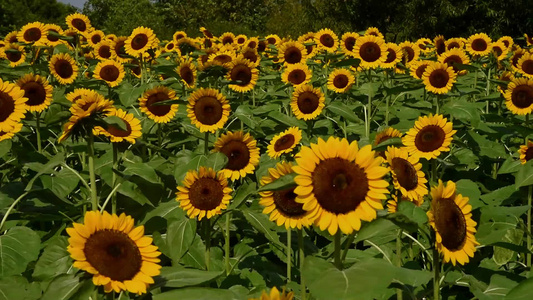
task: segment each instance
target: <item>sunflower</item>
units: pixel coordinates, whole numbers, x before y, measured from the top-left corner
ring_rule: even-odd
[[[121,36],[116,39],[111,43],[111,47],[112,57],[113,58],[119,62],[124,63],[126,63],[130,61],[130,59],[127,54],[125,48],[125,44],[128,37],[125,37]]]
[[[90,46],[94,48],[96,44],[97,44],[102,41],[105,40],[105,35],[103,31],[99,30],[94,30],[90,32],[85,34],[85,36],[89,45]]]
[[[448,66],[447,64],[436,62],[431,62],[426,68],[422,76],[423,82],[427,90],[436,94],[445,94],[449,92],[452,88],[456,80],[457,75],[454,71],[452,66]]]
[[[303,205],[295,201],[296,195],[294,192],[295,186],[287,189],[275,191],[268,191],[259,193],[261,197],[259,204],[265,207],[262,212],[265,214],[270,214],[270,220],[274,222],[279,226],[284,225],[286,229],[293,228],[303,229],[301,227],[309,227],[312,223],[308,216],[309,213],[303,209]],[[261,178],[260,183],[263,186],[273,182],[283,176],[294,173],[292,169],[293,165],[291,162],[281,162],[276,164],[275,168],[269,168],[268,175]]]
[[[428,190],[426,186],[427,180],[422,170],[421,171],[422,165],[419,161],[419,158],[408,154],[408,151],[402,148],[388,147],[385,155],[393,178],[393,182],[395,189],[400,191],[401,194],[412,201],[416,201],[428,193]]]
[[[21,128],[22,130],[23,124],[20,122],[16,123],[15,123],[13,127],[9,130],[6,131],[0,130],[0,142],[4,140],[12,139],[16,133],[20,132]]]
[[[470,61],[464,50],[461,48],[454,48],[452,49],[447,51],[442,54],[438,57],[438,62],[446,64],[452,67],[454,71],[455,72],[459,75],[463,75],[467,73],[467,70],[462,70],[457,67],[456,64],[462,64],[466,65],[470,64]]]
[[[533,159],[533,141],[529,141],[529,139],[526,144],[527,145],[521,145],[519,150],[520,160],[522,164],[524,164],[528,161]]]
[[[427,66],[432,62],[427,60],[423,60],[421,61],[416,61],[411,63],[409,67],[411,76],[416,79],[420,79],[421,80],[424,73],[427,67]]]
[[[467,39],[466,48],[466,49],[471,55],[476,56],[484,56],[488,55],[491,51],[491,41],[492,41],[490,37],[484,33],[478,33],[471,36]]]
[[[178,104],[160,105],[154,105],[155,103],[170,100],[177,100],[178,98],[173,90],[167,87],[163,86],[159,86],[148,90],[144,92],[142,97],[139,100],[139,105],[142,112],[146,113],[149,118],[153,120],[157,123],[168,123],[174,117],[177,112],[178,108]]]
[[[402,52],[403,53],[402,58],[404,65],[408,65],[412,62],[418,60],[420,55],[420,50],[416,44],[408,41],[405,41],[401,43],[400,42],[399,46]]]
[[[266,42],[270,45],[277,45],[281,42],[281,38],[277,35],[275,34],[270,34],[265,37]]]
[[[219,41],[223,44],[221,45],[233,45],[235,42],[235,35],[231,32],[225,32],[219,37]]]
[[[94,52],[96,58],[100,60],[103,60],[114,59],[114,54],[115,54],[112,50],[112,42],[107,40],[103,40],[95,45],[94,47],[93,54]]]
[[[462,265],[469,263],[469,257],[473,257],[476,250],[475,246],[480,244],[476,240],[474,235],[476,231],[475,227],[477,224],[472,218],[472,207],[468,204],[469,198],[456,193],[456,186],[454,182],[448,180],[446,187],[440,179],[438,185],[431,189],[431,208],[427,213],[429,223],[436,233],[436,241],[435,246],[444,257],[444,262],[451,262],[454,266],[457,262]]]
[[[152,29],[145,27],[141,26],[134,29],[132,33],[126,40],[124,45],[126,53],[134,57],[138,57],[151,48],[154,42],[156,37]]]
[[[60,39],[57,35],[63,35],[63,31],[61,27],[55,24],[46,24],[45,27],[45,33],[44,38],[45,44],[46,44],[53,47],[65,43],[65,41]],[[51,34],[51,32],[53,33],[55,34]]]
[[[87,16],[84,15],[79,13],[75,13],[67,16],[66,19],[67,26],[72,29],[79,33],[84,33],[90,31],[92,28],[90,22],[90,21]]]
[[[402,133],[398,130],[391,127],[389,127],[377,134],[374,140],[374,145],[377,146],[387,140],[396,137],[401,137],[402,135]]]
[[[281,78],[284,83],[293,85],[294,86],[298,86],[303,84],[307,84],[311,81],[312,73],[307,64],[303,63],[299,63],[293,64],[288,65],[286,69],[282,72]]]
[[[438,157],[441,153],[450,151],[450,145],[452,140],[452,136],[457,132],[453,128],[453,123],[449,122],[441,115],[436,115],[434,116],[430,114],[429,116],[420,116],[416,122],[414,127],[410,129],[402,139],[402,141],[410,155],[422,157],[428,160]]]
[[[355,77],[351,74],[350,70],[339,68],[333,70],[330,74],[328,78],[327,88],[337,93],[344,93],[349,90],[355,81]]]
[[[236,57],[235,51],[227,47],[223,47],[219,49],[217,50],[219,51],[213,51],[213,53],[207,52],[209,54],[207,62],[205,63],[201,60],[202,64],[202,68],[204,69],[212,65],[224,66],[223,67],[229,70],[229,66],[231,63]]]
[[[300,36],[299,36],[297,40],[305,46],[307,53],[307,58],[311,58],[315,56],[319,52],[319,48],[317,44],[315,42],[315,33],[313,32],[308,32],[304,34]]]
[[[41,112],[45,110],[51,103],[52,99],[53,88],[44,77],[37,75],[30,74],[26,74],[15,83],[24,91],[24,96],[28,99],[25,103],[25,108],[30,111]]]
[[[238,179],[243,178],[248,174],[252,174],[259,163],[259,159],[260,155],[256,140],[248,133],[241,131],[233,132],[229,131],[228,133],[222,135],[215,143],[213,152],[223,152],[229,160],[223,170],[224,176],[234,181]]]
[[[125,126],[125,130],[119,127],[112,124],[108,124],[107,129],[100,126],[95,126],[93,133],[96,135],[103,135],[109,138],[111,142],[118,143],[124,141],[134,144],[136,139],[142,136],[141,129],[142,131],[140,120],[134,117],[133,113],[128,113],[120,109],[113,109],[106,114],[107,118],[113,116],[120,118]]]
[[[398,211],[398,206],[399,202],[404,201],[406,201],[414,203],[415,205],[420,207],[423,203],[424,201],[424,197],[421,197],[415,200],[412,200],[402,195],[400,201],[398,201],[398,196],[394,194],[392,194],[392,199],[388,200],[387,203],[387,209],[388,213],[394,213]],[[426,189],[426,195],[427,193],[427,187]]]
[[[381,65],[382,68],[387,69],[392,69],[396,68],[397,64],[401,61],[402,57],[402,53],[401,49],[397,44],[393,43],[386,43],[384,46],[386,54],[386,58],[384,62]]]
[[[242,93],[248,92],[254,88],[257,82],[259,76],[259,72],[250,61],[246,59],[241,55],[238,55],[228,66],[229,69],[226,78],[235,83],[229,84],[229,88],[234,91]]]
[[[6,44],[11,43],[17,43],[19,42],[17,37],[18,33],[18,31],[12,31],[5,36],[4,40]]]
[[[524,37],[526,41],[526,45],[529,46],[533,45],[533,36],[529,36],[528,34],[524,34]]]
[[[519,73],[526,77],[530,79],[533,79],[533,54],[531,53],[524,53],[518,61],[517,70],[518,68]]]
[[[324,28],[315,33],[314,38],[315,43],[317,44],[321,51],[322,50],[326,50],[326,51],[331,53],[335,53],[339,46],[338,37],[333,31],[327,28]]]
[[[511,64],[512,69],[516,71],[515,72],[519,73],[518,66],[518,62],[522,56],[528,52],[527,50],[522,48],[517,45],[515,45],[516,49],[515,48],[510,58],[509,57],[509,61]]]
[[[198,127],[201,132],[214,132],[217,130],[222,128],[227,121],[231,110],[229,103],[225,96],[221,94],[218,90],[209,88],[202,88],[193,92],[188,99],[187,111],[187,115],[190,119],[192,124]]]
[[[432,46],[433,46],[433,42],[430,39],[426,38],[419,38],[415,43],[420,49],[423,54],[427,55],[431,53],[434,50]]]
[[[366,36],[373,36],[377,37],[381,39],[384,39],[384,35],[380,32],[378,28],[374,27],[371,27],[367,28],[364,34]]]
[[[26,54],[23,46],[18,44],[12,43],[8,43],[4,46],[3,50],[5,57],[10,63],[10,67],[16,67],[25,62],[26,56]]]
[[[247,39],[247,36],[243,34],[240,34],[235,37],[235,43],[240,46],[242,46],[246,43]]]
[[[173,39],[172,39],[174,43],[175,43],[179,40],[185,37],[187,37],[187,33],[183,31],[176,31],[173,35]]]
[[[460,38],[451,38],[445,41],[445,43],[446,51],[457,48],[462,49],[465,47],[465,42]]]
[[[520,115],[526,115],[532,113],[533,109],[533,79],[521,78],[517,78],[509,83],[506,92],[504,96],[506,100],[505,104],[510,111],[515,114]]]
[[[181,60],[181,61],[179,65],[176,69],[177,74],[181,77],[181,81],[187,88],[194,88],[196,84],[197,73],[197,69],[193,62],[192,58],[186,57]]]
[[[499,83],[497,88],[498,90],[502,95],[503,97],[505,94],[505,90],[507,87],[509,82],[515,80],[515,77],[513,72],[509,71],[504,71],[497,77],[496,77],[498,80],[507,82],[507,84]]]
[[[507,49],[510,49],[512,45],[513,47],[514,42],[512,37],[508,36],[503,36],[498,39],[498,42],[502,42]]]
[[[24,95],[25,91],[20,88],[15,84],[3,81],[0,77],[0,131],[7,132],[12,131],[15,126],[23,118],[26,111],[26,103],[28,99]]]
[[[297,196],[295,201],[303,204],[303,209],[310,212],[309,216],[322,231],[327,228],[330,234],[333,235],[340,229],[345,235],[361,228],[361,220],[370,221],[377,217],[376,210],[383,209],[381,201],[386,198],[388,183],[382,179],[388,172],[387,168],[381,166],[382,157],[375,158],[370,144],[360,149],[356,140],[350,143],[345,139],[330,137],[326,142],[319,137],[317,144],[312,143],[310,147],[304,146],[296,156],[297,166],[292,167],[296,174],[295,181],[297,186],[294,192]]]
[[[46,38],[46,27],[44,23],[38,22],[33,22],[25,25],[18,31],[17,38],[18,41],[24,43],[32,43],[36,45],[44,45]]]
[[[185,55],[190,54],[194,51],[200,48],[196,41],[188,37],[184,37],[175,42],[176,47],[179,51]]]
[[[307,51],[305,47],[302,43],[295,41],[290,41],[283,43],[279,44],[278,51],[278,62],[288,64],[304,63],[307,58]]]
[[[153,277],[160,274],[159,255],[158,247],[153,245],[152,237],[144,236],[144,226],[134,227],[134,219],[123,213],[119,216],[105,212],[102,214],[97,211],[87,211],[84,217],[84,223],[74,223],[72,227],[66,229],[69,236],[69,245],[67,249],[74,261],[73,266],[93,275],[93,284],[98,285],[103,285],[106,293],[113,291],[117,292],[126,291],[138,294],[147,293],[147,287],[154,282]]]
[[[73,103],[75,103],[83,97],[86,96],[91,93],[95,93],[95,91],[93,90],[88,89],[84,88],[76,88],[71,92],[66,95],[66,99]]]
[[[280,157],[283,154],[292,152],[302,139],[302,135],[301,130],[296,127],[291,127],[283,132],[275,136],[269,144],[267,148],[267,153],[270,157],[275,159]]]
[[[445,52],[446,51],[445,38],[441,35],[439,35],[435,37],[433,42],[435,50],[437,55],[439,55]]]
[[[280,293],[278,289],[274,287],[270,290],[270,294],[268,294],[264,289],[263,291],[260,298],[250,298],[247,300],[293,300],[294,294],[294,292],[290,291],[292,292],[285,293],[285,289],[284,287],[281,293]]]
[[[74,59],[67,53],[60,53],[52,56],[49,62],[49,68],[51,73],[56,79],[60,84],[65,85],[73,83],[78,75],[78,67]]]
[[[257,50],[259,43],[259,39],[256,37],[250,37],[243,46],[243,48],[251,48],[255,50]]]
[[[347,32],[342,35],[341,40],[340,46],[342,51],[346,54],[345,55],[351,56],[355,56],[354,48],[355,46],[356,40],[361,36],[357,33],[353,32]]]
[[[253,66],[254,67],[258,67],[261,59],[260,55],[258,53],[257,49],[248,47],[244,47],[240,52],[245,59],[248,59]]]
[[[113,60],[105,60],[99,62],[95,68],[93,76],[96,79],[105,81],[107,85],[111,87],[115,87],[119,85],[122,81],[125,75],[125,72],[122,64],[117,62]]]
[[[296,88],[292,95],[290,106],[297,119],[309,120],[314,119],[321,113],[325,105],[325,97],[319,88],[315,88],[311,85],[301,85]]]
[[[359,37],[356,41],[354,48],[355,58],[361,59],[359,66],[360,68],[365,69],[369,69],[376,68],[382,64],[386,60],[388,52],[385,49],[385,44],[384,40],[378,37],[371,35],[364,35],[366,36]]]
[[[504,60],[507,56],[509,52],[509,48],[505,47],[505,45],[502,41],[498,40],[497,42],[493,42],[492,45],[492,49],[491,51],[498,61],[500,61]]]

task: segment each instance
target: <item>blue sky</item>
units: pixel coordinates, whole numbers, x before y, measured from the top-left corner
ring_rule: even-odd
[[[76,7],[82,9],[84,4],[87,0],[58,0],[58,2],[60,2],[70,4]]]

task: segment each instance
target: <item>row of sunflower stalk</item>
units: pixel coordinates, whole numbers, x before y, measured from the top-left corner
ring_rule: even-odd
[[[7,35],[0,44],[0,206],[3,213],[0,231],[0,290],[6,299],[82,299],[150,297],[154,299],[361,299],[473,297],[487,299],[527,299],[531,293],[531,210],[533,178],[533,131],[529,119],[533,109],[533,56],[530,37],[492,39],[482,32],[466,38],[422,38],[414,42],[390,43],[376,27],[339,36],[327,28],[297,37],[248,37],[227,32],[217,37],[202,27],[197,38],[177,31],[171,41],[160,41],[150,28],[138,27],[127,37],[117,37],[92,27],[88,18],[78,13],[67,16],[65,26],[32,22]]]

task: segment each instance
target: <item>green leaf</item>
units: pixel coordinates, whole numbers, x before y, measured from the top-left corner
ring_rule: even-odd
[[[533,278],[529,278],[521,282],[507,293],[504,299],[505,300],[526,300],[533,299]]]
[[[220,152],[214,152],[216,153],[211,153],[208,155],[204,165],[206,167],[214,169],[216,171],[223,169],[226,165],[229,159],[228,158],[224,153]]]
[[[165,281],[161,284],[166,287],[171,287],[178,288],[199,285],[213,280],[223,273],[219,271],[208,271],[193,269],[189,269],[181,267],[162,267],[160,276]]]
[[[420,225],[425,224],[428,220],[426,212],[420,207],[416,206],[413,202],[409,201],[401,201],[398,205],[398,212],[403,214],[411,220],[416,223]]]
[[[173,260],[173,264],[177,265],[182,257],[189,249],[196,235],[196,220],[187,218],[184,219],[172,221],[168,227],[166,239],[166,243],[169,251],[168,256]]]
[[[67,252],[68,241],[66,236],[59,236],[49,242],[36,264],[32,277],[40,281],[51,279],[61,274],[67,273],[72,264],[68,250]]]
[[[253,113],[251,109],[248,105],[239,105],[239,107],[235,110],[234,115],[236,117],[244,123],[248,128],[253,130],[257,124],[253,117]]]
[[[373,150],[376,151],[384,151],[388,149],[386,148],[390,146],[394,146],[398,147],[403,146],[403,144],[401,138],[397,137],[393,137],[393,138],[386,139],[386,140],[375,146],[373,146]]]
[[[501,205],[503,201],[511,199],[511,196],[516,193],[519,194],[516,190],[514,185],[510,185],[503,187],[486,194],[485,194],[480,197],[482,201],[484,201],[487,205],[492,206],[499,206]]]
[[[121,130],[126,131],[128,130],[127,125],[120,117],[116,116],[108,116],[103,119],[107,126],[107,128],[112,127],[117,128]]]
[[[39,299],[41,295],[40,289],[35,290],[36,285],[30,285],[26,279],[21,276],[12,276],[10,277],[5,277],[0,279],[0,300],[8,300],[19,299],[30,300]]]
[[[277,122],[288,126],[295,126],[300,128],[304,128],[306,127],[305,122],[304,122],[293,117],[292,118],[278,111],[271,111],[268,115],[268,117]]]
[[[337,67],[352,66],[356,67],[358,66],[361,60],[356,58],[348,58],[350,59],[340,60],[338,61],[334,64],[336,68]]]
[[[457,192],[460,194],[469,198],[469,204],[471,204],[473,209],[483,206],[483,203],[479,200],[481,193],[478,186],[475,182],[472,181],[467,179],[462,179],[456,182],[456,184]]]
[[[512,157],[508,157],[501,166],[498,171],[498,174],[506,174],[513,173],[517,172],[520,168],[521,164],[521,161]]]
[[[50,159],[46,164],[39,166],[39,170],[37,174],[29,181],[25,189],[25,191],[30,191],[32,188],[35,180],[43,174],[47,173],[51,173],[53,169],[54,168],[62,163],[65,159],[65,154],[64,152],[60,152],[55,156]]]
[[[13,142],[10,139],[6,140],[0,141],[0,158],[2,158],[8,153],[11,151],[12,143]]]
[[[240,185],[234,193],[233,192],[234,196],[232,200],[231,200],[229,208],[232,209],[238,208],[245,200],[256,191],[256,186],[255,182],[252,182],[246,181],[241,185]]]
[[[184,300],[211,300],[215,299],[220,300],[238,300],[237,296],[229,290],[222,289],[208,288],[193,287],[189,288],[177,289],[159,294],[153,295],[153,300],[177,300],[175,299]]]
[[[71,171],[65,168],[64,168],[59,171],[55,172],[51,175],[42,175],[40,178],[44,188],[50,189],[52,192],[60,198],[65,198],[77,187],[80,180],[77,176],[73,176]]]
[[[521,165],[518,171],[515,176],[515,187],[517,190],[521,187],[531,185],[533,185],[533,160],[529,160],[526,164]]]
[[[83,282],[79,280],[81,279],[73,274],[63,274],[53,279],[48,286],[41,299],[42,300],[66,300],[71,298],[80,288]],[[89,278],[85,280],[90,280]]]
[[[295,173],[292,173],[282,176],[276,180],[259,188],[257,192],[268,191],[278,191],[287,189],[297,186],[293,179],[298,175]]]
[[[40,251],[40,238],[34,231],[27,227],[13,227],[5,234],[0,237],[0,277],[15,275],[19,274],[26,270],[28,263],[37,259]]]
[[[491,141],[474,131],[469,131],[468,133],[477,144],[479,148],[479,155],[486,156],[490,158],[498,159],[503,157],[507,157],[507,154],[502,144],[497,142]]]
[[[443,112],[452,116],[466,123],[470,123],[474,127],[478,125],[481,120],[479,110],[476,104],[467,100],[463,98],[458,100],[457,99],[453,99],[445,104],[442,108]]]
[[[169,219],[176,216],[182,216],[184,215],[183,211],[180,207],[178,202],[173,199],[169,200],[171,201],[161,203],[155,208],[147,213],[141,224],[144,224],[154,217],[160,217],[165,219]]]
[[[494,252],[493,259],[497,265],[501,266],[509,262],[513,257],[516,249],[508,249],[509,247],[508,244],[506,248],[494,246]],[[514,245],[516,246],[521,244],[524,231],[517,229],[509,229],[501,241],[508,243],[512,246]]]
[[[395,234],[394,229],[398,229],[398,226],[391,221],[387,219],[382,218],[378,218],[369,223],[364,223],[356,237],[354,242],[358,243],[357,242],[373,238],[384,233],[387,234],[391,233]]]
[[[358,123],[361,121],[354,112],[352,108],[345,104],[341,102],[335,101],[333,101],[326,106],[326,109],[331,112],[335,115],[338,115],[342,117],[346,120],[351,122]]]
[[[126,168],[123,172],[123,174],[132,176],[136,175],[144,179],[149,182],[154,183],[159,183],[159,177],[153,168],[146,163],[125,161],[122,165]]]
[[[279,238],[275,229],[275,223],[269,220],[268,216],[264,214],[255,212],[249,209],[243,209],[242,212],[247,221],[255,228],[260,232],[264,234],[267,239],[277,244],[281,245]]]

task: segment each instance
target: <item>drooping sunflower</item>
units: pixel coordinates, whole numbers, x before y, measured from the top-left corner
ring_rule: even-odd
[[[145,27],[141,26],[134,29],[132,33],[125,41],[124,45],[126,53],[134,57],[138,57],[151,48],[156,38],[155,34],[154,34],[152,29]]]
[[[63,35],[63,31],[61,27],[55,24],[46,24],[45,27],[45,33],[44,38],[45,44],[46,44],[53,47],[65,43],[65,41],[60,39],[57,35]]]
[[[401,61],[402,57],[402,53],[400,48],[397,44],[393,43],[386,43],[384,46],[386,54],[386,58],[382,64],[381,65],[382,68],[387,69],[392,69],[396,68],[397,64]]]
[[[355,54],[354,49],[356,41],[359,37],[360,36],[358,33],[352,32],[347,32],[342,35],[340,45],[341,49],[345,54],[353,57]]]
[[[475,227],[477,224],[472,218],[472,207],[468,203],[470,198],[457,194],[455,182],[447,181],[446,187],[440,179],[438,185],[431,188],[431,208],[427,213],[430,224],[436,233],[436,241],[435,246],[439,252],[444,255],[444,262],[450,262],[454,265],[457,263],[463,265],[469,262],[469,257],[473,257],[476,250],[475,246],[480,244],[476,240],[474,235],[476,231]]]
[[[90,93],[95,93],[95,91],[93,90],[88,89],[84,88],[77,88],[72,91],[65,96],[66,99],[73,103],[75,103],[79,100],[84,96],[88,95]]]
[[[359,58],[361,60],[359,66],[360,68],[365,69],[371,69],[379,67],[386,59],[388,53],[385,49],[385,44],[384,40],[378,37],[371,35],[365,35],[357,39],[354,48],[355,58]]]
[[[380,32],[378,28],[374,27],[370,27],[368,28],[367,28],[364,34],[366,36],[374,36],[379,38],[384,39],[384,35]]]
[[[49,62],[49,68],[50,72],[60,84],[65,85],[73,83],[78,75],[79,68],[74,59],[67,53],[60,53],[52,56]]]
[[[297,165],[292,168],[297,175],[295,179],[297,186],[294,192],[297,196],[296,202],[303,204],[303,209],[310,212],[309,216],[321,230],[327,229],[332,236],[340,229],[345,235],[361,228],[361,220],[370,221],[377,217],[376,210],[383,209],[381,201],[386,198],[388,183],[382,179],[388,172],[387,168],[381,166],[382,160],[381,156],[376,158],[370,144],[360,149],[356,140],[350,143],[345,139],[340,139],[331,136],[326,142],[319,137],[317,144],[312,143],[310,147],[304,146],[296,156]]]
[[[18,31],[12,31],[5,36],[4,40],[6,44],[11,43],[17,43],[19,42],[17,37],[18,33]]]
[[[265,207],[262,213],[270,215],[270,220],[274,222],[279,226],[284,225],[286,229],[293,228],[303,229],[301,227],[309,227],[312,223],[308,216],[309,212],[305,211],[302,204],[295,201],[296,195],[294,192],[295,186],[287,189],[276,191],[267,191],[259,193],[261,197],[259,204]],[[261,186],[271,183],[283,176],[294,173],[292,169],[293,164],[290,162],[281,162],[276,164],[275,168],[270,168],[267,176],[262,177],[260,181]]]
[[[248,174],[252,174],[259,163],[259,159],[260,155],[256,140],[248,133],[241,131],[233,132],[229,131],[221,136],[215,143],[213,152],[221,152],[227,156],[228,162],[222,171],[225,177],[234,181],[244,177]]]
[[[259,72],[250,61],[246,59],[241,55],[239,55],[229,63],[228,67],[229,69],[226,78],[234,83],[228,85],[230,89],[237,92],[244,93],[252,90],[255,86],[259,77]]]
[[[187,115],[190,119],[192,124],[199,128],[200,132],[214,132],[222,128],[227,121],[231,110],[229,103],[225,96],[215,89],[207,88],[202,88],[193,92],[188,99],[187,111]]]
[[[15,84],[9,82],[3,81],[0,77],[0,131],[7,132],[11,132],[16,125],[23,118],[26,111],[26,104],[27,98],[24,96],[25,92]]]
[[[410,129],[402,139],[402,141],[410,155],[422,157],[428,160],[438,157],[441,153],[450,151],[450,146],[453,136],[456,132],[453,128],[453,123],[448,121],[441,115],[434,115],[430,114],[429,116],[420,116],[416,122],[414,127]]]
[[[506,100],[505,103],[508,109],[513,113],[519,115],[525,115],[529,114],[533,112],[533,79],[521,78],[516,78],[508,84],[507,90],[504,96]]]
[[[273,287],[270,292],[270,294],[268,294],[264,289],[263,291],[260,298],[250,298],[247,300],[293,300],[294,294],[294,292],[290,291],[292,292],[285,293],[285,289],[284,288],[280,294],[279,290],[275,287]]]
[[[338,36],[330,29],[326,28],[324,28],[315,33],[314,38],[315,42],[321,50],[326,50],[327,52],[334,53],[338,48],[339,44],[338,40]]]
[[[435,37],[433,42],[435,49],[436,54],[439,55],[445,52],[446,51],[445,38],[441,35],[439,35]]]
[[[426,89],[431,92],[437,94],[445,94],[449,92],[452,88],[456,80],[457,75],[454,71],[452,66],[448,66],[447,64],[436,62],[431,62],[426,68],[422,76],[422,79]]]
[[[178,108],[178,104],[160,105],[153,105],[159,102],[170,100],[177,100],[178,98],[174,90],[164,86],[159,86],[148,90],[144,92],[142,97],[139,100],[139,104],[141,111],[145,113],[152,120],[157,123],[166,123],[170,122],[177,112]]]
[[[122,81],[125,75],[124,67],[119,63],[113,60],[106,60],[104,61],[100,61],[95,68],[93,76],[96,79],[105,81],[107,85],[111,87],[115,87],[119,85]]]
[[[431,61],[426,60],[422,60],[420,61],[416,61],[411,63],[409,67],[410,71],[410,75],[414,78],[422,80],[422,77],[427,67],[430,63]]]
[[[128,113],[121,109],[113,109],[106,114],[107,117],[114,116],[120,118],[124,124],[125,130],[117,126],[112,124],[108,124],[107,129],[100,126],[95,126],[93,133],[96,135],[103,135],[109,138],[112,143],[117,143],[125,141],[134,144],[137,138],[141,137],[142,133],[141,130],[142,130],[140,120],[134,117],[133,113]]]
[[[319,88],[315,88],[311,85],[301,85],[296,88],[292,95],[290,104],[293,112],[297,119],[310,120],[315,119],[322,111],[325,105],[325,97]]]
[[[202,63],[202,69],[204,69],[212,65],[215,65],[222,66],[227,69],[229,69],[230,64],[236,57],[235,51],[227,47],[223,47],[215,51],[212,52],[214,53],[210,53],[206,62],[207,63]]]
[[[290,41],[283,43],[279,44],[278,51],[278,59],[280,63],[291,64],[304,63],[307,58],[307,51],[305,47],[302,43],[295,41]]]
[[[283,154],[292,152],[296,146],[301,142],[302,136],[301,130],[296,127],[291,127],[283,132],[275,136],[269,144],[267,148],[267,153],[270,157],[275,159],[280,157]]]
[[[471,55],[476,56],[484,56],[488,55],[491,51],[491,44],[492,40],[491,39],[487,34],[483,33],[478,33],[471,36],[467,39],[466,48],[466,49]]]
[[[3,52],[5,56],[5,57],[10,63],[10,67],[16,67],[25,62],[26,56],[26,54],[23,46],[18,44],[13,43],[9,43],[4,46],[2,53]]]
[[[21,128],[22,130],[23,124],[20,122],[16,123],[15,124],[11,129],[6,131],[0,130],[0,142],[4,140],[12,139],[16,133],[20,132]]]
[[[533,141],[528,140],[526,144],[527,145],[521,145],[519,150],[520,160],[522,164],[524,164],[528,161],[532,159],[533,159]]]
[[[462,49],[465,47],[465,42],[460,38],[451,38],[445,41],[446,51],[457,48]]]
[[[292,64],[288,65],[286,69],[282,72],[281,78],[284,83],[293,85],[294,86],[298,86],[304,84],[310,83],[312,77],[312,73],[307,64],[301,63],[296,64]]]
[[[25,104],[25,108],[30,111],[41,112],[45,110],[51,103],[52,99],[53,88],[44,77],[37,75],[30,74],[26,74],[15,83],[24,91],[24,97],[28,98]]]
[[[46,38],[46,27],[44,23],[38,22],[33,22],[25,25],[18,31],[17,38],[18,41],[24,43],[31,43],[35,45],[44,45]]]
[[[144,236],[144,226],[134,227],[134,219],[123,213],[119,216],[105,212],[102,214],[97,211],[87,211],[84,217],[84,223],[74,223],[72,227],[66,229],[69,236],[69,245],[67,249],[74,261],[73,266],[92,274],[94,285],[103,285],[106,293],[113,291],[117,292],[126,291],[138,294],[146,293],[148,286],[154,282],[153,277],[160,275],[159,254],[158,247],[153,245],[152,237]]]
[[[394,186],[396,190],[399,190],[402,195],[414,202],[417,201],[429,192],[426,186],[427,180],[422,170],[421,171],[422,165],[419,161],[419,158],[408,154],[408,151],[402,148],[388,147],[386,153],[385,153],[388,164],[392,174]]]
[[[462,70],[457,67],[456,64],[462,64],[466,65],[470,64],[470,60],[463,49],[461,48],[454,48],[452,49],[447,51],[442,54],[438,57],[438,62],[440,62],[448,65],[452,67],[454,71],[455,72],[459,75],[463,75],[467,73],[467,70]]]
[[[202,166],[199,171],[191,170],[186,174],[181,186],[177,187],[176,199],[179,203],[180,207],[185,210],[189,218],[197,218],[201,220],[205,217],[209,219],[214,216],[220,214],[222,210],[227,208],[232,197],[230,194],[233,190],[228,187],[228,183],[222,171],[216,172],[211,168],[206,168]]]
[[[105,40],[100,42],[94,46],[94,51],[93,51],[97,59],[102,60],[114,59],[114,51],[112,51],[112,42],[107,40]]]
[[[349,70],[341,68],[333,70],[330,74],[328,78],[327,88],[337,93],[344,93],[349,90],[354,83],[355,82],[355,78]]]
[[[533,54],[531,53],[524,53],[518,61],[517,70],[518,68],[519,73],[526,77],[530,79],[533,79]]]
[[[434,49],[432,46],[433,46],[433,41],[427,38],[419,38],[415,43],[420,49],[423,54],[426,55],[430,54]]]
[[[405,41],[401,43],[400,42],[399,46],[402,52],[403,53],[402,58],[404,65],[408,65],[412,62],[418,60],[420,56],[420,52],[421,52],[418,46],[414,43],[407,41]]]
[[[91,30],[92,28],[90,22],[90,21],[87,16],[84,15],[79,13],[75,13],[67,16],[66,19],[67,26],[77,32],[82,34]]]
[[[181,82],[188,88],[193,88],[196,86],[197,70],[197,69],[193,62],[192,58],[188,57],[184,57],[181,61],[179,65],[176,70],[176,71],[179,75],[181,79]]]

